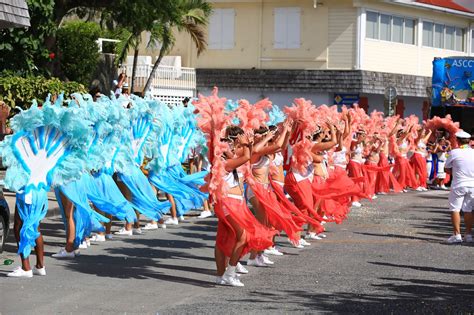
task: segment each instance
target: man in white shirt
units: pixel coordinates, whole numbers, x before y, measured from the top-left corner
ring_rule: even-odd
[[[450,151],[445,166],[446,170],[451,172],[452,178],[451,190],[449,196],[449,203],[453,228],[453,235],[446,241],[449,243],[461,243],[463,240],[461,236],[460,223],[461,219],[459,210],[463,210],[466,229],[465,238],[465,242],[472,242],[472,212],[474,205],[474,150],[469,145],[471,136],[462,130],[456,133],[457,140],[460,146],[456,149]]]

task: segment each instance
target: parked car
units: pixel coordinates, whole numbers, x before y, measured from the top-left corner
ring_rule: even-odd
[[[10,212],[9,207],[7,203],[3,194],[3,190],[4,189],[0,188],[0,253],[4,252],[3,251],[3,248],[9,232],[10,218]]]

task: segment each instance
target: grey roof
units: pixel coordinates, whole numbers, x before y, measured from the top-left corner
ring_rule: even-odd
[[[197,69],[197,89],[211,88],[215,86],[226,89],[242,90],[304,92],[366,93],[373,94],[384,94],[385,88],[390,85],[394,85],[397,89],[398,94],[402,96],[408,96],[427,97],[426,88],[431,85],[431,78],[418,76],[387,73],[356,70],[292,70],[228,69]]]
[[[0,29],[4,28],[19,27],[30,27],[30,19],[27,4],[25,0],[0,0]]]

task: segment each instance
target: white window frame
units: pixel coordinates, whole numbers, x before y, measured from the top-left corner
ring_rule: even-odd
[[[406,45],[417,46],[418,40],[418,30],[417,32],[419,18],[414,17],[410,16],[405,16],[382,11],[374,10],[367,8],[366,10],[366,14],[370,12],[378,14],[377,15],[378,39],[367,37],[367,31],[364,36],[366,40],[389,42],[397,44],[402,44]],[[380,39],[381,35],[381,15],[386,15],[390,16],[390,40]],[[403,19],[402,27],[403,31],[402,37],[402,41],[398,42],[393,40],[393,19],[394,17]],[[406,20],[408,19],[414,21],[413,28],[414,26],[413,43],[405,43],[406,33]],[[367,20],[365,20],[366,26],[367,24]]]
[[[423,37],[420,42],[422,47],[440,50],[445,50],[464,53],[468,52],[467,44],[468,42],[466,36],[469,30],[469,28],[460,25],[452,24],[440,23],[433,20],[425,19],[421,19],[423,28],[425,22],[432,23],[432,33],[433,39],[432,37],[433,46],[425,46],[423,43]],[[446,27],[452,27],[455,29],[454,34],[454,49],[446,49]],[[435,25],[443,25],[443,30],[442,35],[443,47],[441,48],[435,47]],[[457,29],[463,30],[462,40],[463,40],[462,47],[463,45],[463,50],[456,50],[457,44],[457,38],[456,33]]]
[[[231,8],[216,8],[213,10],[213,14],[218,14],[220,19],[220,24],[217,26],[220,27],[220,37],[214,43],[214,39],[211,38],[212,34],[211,33],[211,20],[210,18],[208,29],[208,50],[231,50],[235,48],[235,9]],[[231,38],[226,40],[224,37],[225,32],[224,31],[229,20],[224,16],[227,14],[234,17],[231,22],[233,24],[231,29],[232,33]]]
[[[275,7],[273,10],[273,25],[274,34],[273,43],[273,49],[278,50],[292,50],[301,49],[302,43],[301,44],[302,22],[302,17],[303,15],[301,7],[294,6],[290,7]],[[284,12],[288,17],[288,12],[294,11],[298,13],[299,24],[297,33],[298,37],[295,42],[291,42],[291,34],[289,34],[289,25],[287,20],[284,26],[285,30],[285,37],[284,42],[280,42],[277,38],[277,16],[280,12]]]

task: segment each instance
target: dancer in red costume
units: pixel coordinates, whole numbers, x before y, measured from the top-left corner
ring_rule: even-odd
[[[363,166],[364,160],[363,158],[364,144],[366,138],[366,134],[364,130],[360,130],[356,132],[356,138],[352,141],[350,149],[351,149],[351,157],[349,162],[347,166],[347,170],[350,178],[355,182],[356,182],[360,189],[364,192],[365,182],[365,178],[363,170]],[[361,207],[360,198],[359,196],[352,196],[352,206],[357,207]]]
[[[427,191],[427,182],[428,178],[426,156],[427,158],[427,142],[431,135],[431,130],[427,130],[423,127],[418,129],[418,136],[415,142],[415,150],[410,160],[410,162],[415,173],[418,188],[417,186],[416,191]]]
[[[231,144],[231,152],[226,154],[223,158],[225,161],[225,170],[227,174],[224,179],[227,191],[226,195],[216,197],[215,213],[219,220],[218,225],[216,240],[215,256],[217,268],[217,275],[216,283],[234,286],[244,286],[236,275],[236,272],[247,273],[248,271],[239,264],[240,258],[251,250],[256,251],[261,251],[272,245],[272,238],[274,233],[260,224],[251,213],[247,206],[243,194],[243,188],[237,168],[249,162],[252,142],[250,136],[244,134],[242,129],[236,126],[228,127],[225,140]],[[228,266],[226,270],[227,258],[228,260]]]
[[[391,166],[388,159],[389,153],[389,141],[385,136],[382,140],[382,146],[379,155],[379,160],[378,165],[382,171],[378,172],[375,187],[375,193],[383,195],[389,193],[391,189],[397,194],[403,190],[391,171]]]
[[[382,149],[383,143],[379,137],[379,133],[374,133],[373,137],[373,141],[369,145],[369,150],[364,168],[366,180],[366,184],[364,188],[364,193],[371,199],[376,199],[377,197],[375,194],[376,189],[375,187],[378,174],[383,170],[378,165],[380,161],[380,153]]]
[[[329,177],[327,155],[327,151],[333,148],[337,143],[336,132],[335,126],[327,121],[327,125],[329,129],[329,135],[326,134],[326,131],[320,128],[313,134],[312,138],[313,144],[311,151],[313,159],[313,177],[312,190],[314,201],[314,209],[320,217],[327,220],[325,210],[332,207],[326,207],[326,202],[329,198],[320,192],[326,190],[326,181]],[[317,233],[312,230],[310,230],[306,236],[307,239],[312,239],[319,240],[326,237],[326,235],[322,233]]]
[[[283,144],[287,134],[291,129],[291,122],[286,120],[282,127],[281,133],[277,136],[274,142],[270,141],[275,138],[276,131],[271,131],[266,127],[262,127],[255,131],[255,142],[251,154],[251,177],[247,179],[248,184],[246,194],[247,199],[251,204],[256,216],[260,223],[273,228],[277,231],[284,231],[293,244],[299,244],[300,238],[300,227],[293,221],[293,217],[290,211],[280,206],[276,195],[271,187],[269,174],[271,162],[270,156],[281,150]],[[262,254],[256,255],[252,253],[246,265],[255,266],[262,266],[273,263],[269,258]],[[283,255],[272,246],[266,252],[276,255]]]
[[[393,155],[395,158],[395,165],[393,170],[395,177],[405,193],[407,188],[417,189],[417,184],[415,174],[407,157],[407,154],[409,150],[409,146],[408,137],[413,127],[412,124],[405,129],[399,129],[394,140],[392,136]]]

